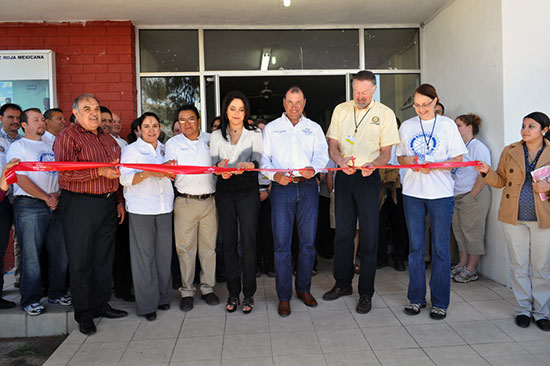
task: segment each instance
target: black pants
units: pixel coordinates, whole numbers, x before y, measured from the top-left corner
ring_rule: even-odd
[[[396,192],[397,203],[394,202],[391,196],[388,196],[380,209],[379,230],[378,259],[378,263],[388,264],[388,243],[390,238],[393,245],[393,250],[391,255],[394,261],[405,261],[408,257],[408,233],[404,215],[402,189],[398,188]]]
[[[132,282],[132,278],[129,243],[129,231],[128,216],[122,223],[117,226],[116,233],[116,239],[114,259],[113,270],[113,278],[115,295],[119,297],[123,297],[131,295]]]
[[[0,204],[0,296],[3,290],[4,278],[4,268],[5,254],[7,249],[9,245],[10,235],[11,228],[14,221],[13,210],[12,204],[8,201],[8,197],[4,197],[3,201]]]
[[[256,231],[259,206],[259,193],[257,189],[243,192],[231,192],[217,191],[215,196],[216,204],[220,221],[220,228],[222,232],[226,275],[228,288],[230,297],[238,297],[241,291],[241,281],[239,273],[238,232],[240,228],[241,262],[243,275],[242,288],[245,297],[253,297],[256,291]]]
[[[274,254],[273,237],[271,219],[271,201],[269,197],[260,203],[259,216],[258,221],[257,260],[258,269],[265,273],[274,272]]]
[[[80,322],[90,320],[97,314],[107,309],[111,294],[113,260],[117,222],[116,202],[114,196],[107,198],[93,197],[62,190],[58,209],[62,215],[63,231],[68,256],[71,281],[70,285],[76,321]]]
[[[347,175],[339,170],[336,175],[335,188],[335,205],[336,227],[334,250],[334,276],[337,287],[344,288],[351,285],[354,274],[353,262],[354,250],[354,238],[356,234],[357,218],[359,219],[360,230],[359,235],[360,265],[361,269],[358,288],[360,295],[372,296],[374,292],[378,239],[379,213],[379,198],[381,182],[378,171],[364,178],[359,171],[352,175]]]
[[[316,248],[318,253],[323,257],[328,258],[332,258],[334,253],[334,230],[330,226],[330,198],[319,195],[319,208],[317,229],[316,242]]]

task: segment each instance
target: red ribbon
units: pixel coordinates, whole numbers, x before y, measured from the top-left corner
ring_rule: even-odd
[[[292,172],[304,169],[266,169],[262,168],[240,169],[227,167],[193,166],[162,164],[117,163],[119,164],[108,163],[86,162],[21,162],[6,172],[6,179],[8,184],[12,184],[17,182],[16,171],[65,171],[90,169],[104,167],[119,167],[163,173],[176,174],[197,174],[230,173],[241,171],[260,171],[293,173]],[[403,168],[418,169],[426,168],[430,169],[466,167],[479,165],[480,161],[470,161],[468,162],[448,162],[417,164],[393,165],[386,165],[367,167],[370,169],[399,169]],[[346,169],[348,168],[326,168],[322,171],[337,171]],[[349,168],[362,169],[354,166]]]

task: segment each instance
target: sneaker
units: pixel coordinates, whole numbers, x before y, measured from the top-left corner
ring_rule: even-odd
[[[467,283],[469,282],[478,280],[479,276],[478,277],[477,271],[470,271],[469,269],[465,268],[462,271],[453,278],[455,282],[463,283]]]
[[[462,272],[465,268],[465,266],[456,265],[451,268],[451,278],[453,279]]]
[[[33,303],[23,308],[23,312],[24,310],[28,315],[33,316],[42,314],[45,310],[44,306],[38,303]]]
[[[57,299],[48,299],[48,303],[53,304],[58,304],[64,306],[71,306],[72,304],[72,299],[71,295],[67,294]]]

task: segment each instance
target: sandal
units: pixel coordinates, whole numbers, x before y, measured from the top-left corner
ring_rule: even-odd
[[[446,316],[446,311],[447,310],[435,307],[434,308],[433,306],[430,312],[430,317],[435,320],[441,320],[445,318]]]
[[[226,304],[226,311],[230,313],[235,312],[239,303],[239,301],[238,297],[229,297]]]
[[[244,314],[248,314],[253,310],[254,306],[254,299],[252,298],[246,298],[246,296],[243,300],[243,303],[242,310]]]
[[[426,304],[412,303],[411,303],[404,307],[404,312],[409,315],[416,315],[420,313],[421,309],[426,307]]]

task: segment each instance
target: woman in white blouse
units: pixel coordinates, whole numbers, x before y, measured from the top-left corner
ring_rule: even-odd
[[[166,174],[127,168],[121,168],[120,182],[124,187],[124,195],[129,219],[131,264],[138,315],[143,315],[149,321],[156,320],[156,309],[169,310],[173,292],[172,288],[170,267],[172,252],[172,216],[174,196],[170,175]],[[146,112],[140,117],[137,129],[141,135],[136,141],[123,149],[120,163],[139,163],[154,164],[165,163],[165,146],[158,140],[160,133],[160,122],[158,117],[155,113]]]
[[[234,312],[237,307],[241,290],[241,281],[239,271],[239,262],[242,266],[243,280],[242,279],[243,302],[242,311],[246,314],[251,312],[254,306],[253,296],[256,290],[256,232],[259,209],[258,172],[240,172],[231,174],[223,173],[217,181],[215,197],[223,240],[225,267],[229,295],[226,306],[227,312]],[[227,94],[223,101],[222,117],[220,129],[212,132],[210,146],[213,165],[233,167],[238,169],[259,168],[262,152],[262,132],[252,124],[247,123],[250,117],[250,109],[248,101],[244,94],[233,90]],[[240,263],[237,246],[240,233],[241,259]]]

